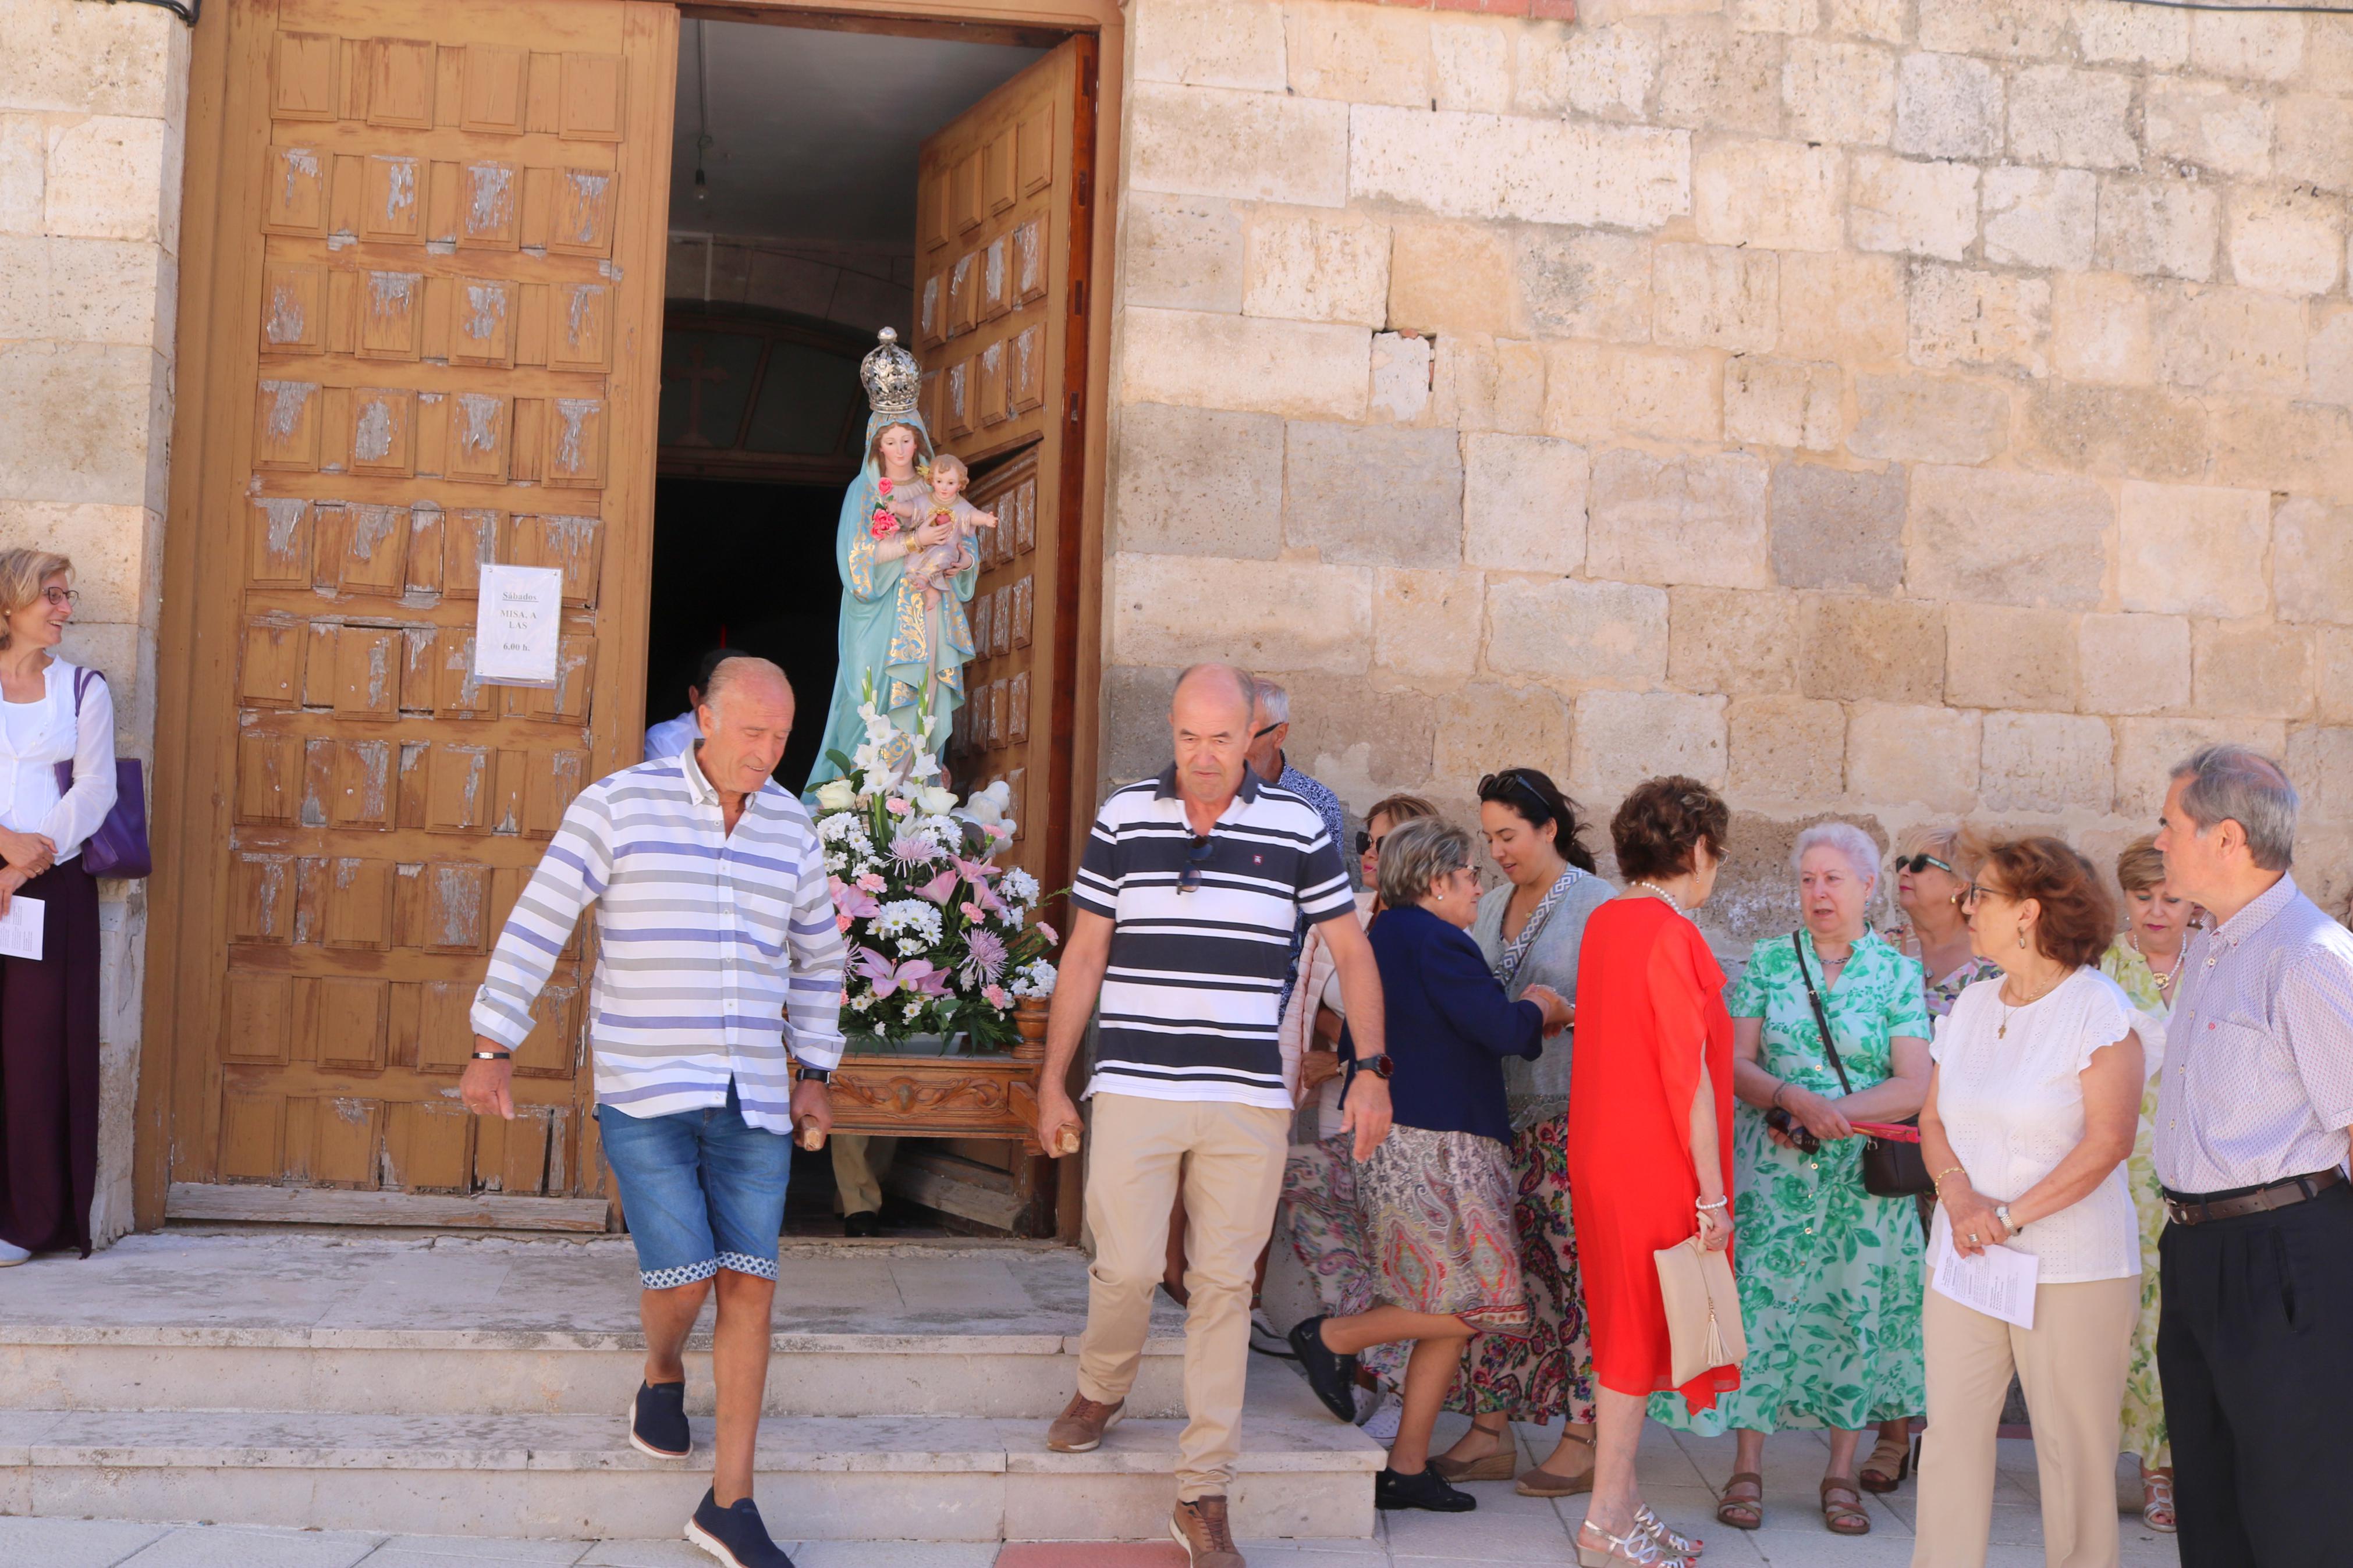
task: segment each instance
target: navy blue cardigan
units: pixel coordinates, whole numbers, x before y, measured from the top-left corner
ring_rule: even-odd
[[[1395,1071],[1390,1086],[1395,1124],[1434,1131],[1471,1132],[1508,1143],[1512,1136],[1502,1062],[1506,1056],[1535,1059],[1543,1052],[1543,1009],[1534,1000],[1510,1001],[1470,934],[1417,906],[1385,910],[1367,930],[1382,984],[1387,1046]],[[1356,1047],[1344,1031],[1343,1058],[1352,1058]]]

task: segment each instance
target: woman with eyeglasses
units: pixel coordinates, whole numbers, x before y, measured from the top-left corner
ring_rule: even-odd
[[[41,958],[0,957],[0,1266],[24,1263],[32,1253],[71,1248],[87,1257],[90,1249],[99,1112],[100,944],[96,883],[79,858],[84,841],[104,822],[116,796],[113,704],[106,680],[54,654],[79,597],[70,586],[71,562],[63,554],[23,548],[0,552],[0,913],[17,897],[40,901]]]
[[[1592,1363],[1568,1193],[1567,1132],[1573,1024],[1534,1060],[1507,1059],[1504,1073],[1514,1130],[1510,1152],[1521,1268],[1535,1325],[1528,1335],[1482,1335],[1469,1343],[1449,1407],[1472,1416],[1472,1427],[1431,1466],[1451,1481],[1514,1479],[1520,1495],[1560,1498],[1591,1489],[1594,1405]],[[1490,858],[1507,880],[1483,895],[1471,933],[1504,992],[1516,998],[1535,984],[1547,987],[1575,1005],[1579,950],[1588,916],[1613,898],[1616,890],[1598,875],[1579,810],[1546,774],[1531,768],[1508,768],[1479,781],[1480,819]],[[1556,1447],[1544,1461],[1521,1472],[1510,1423],[1545,1424],[1565,1421]]]

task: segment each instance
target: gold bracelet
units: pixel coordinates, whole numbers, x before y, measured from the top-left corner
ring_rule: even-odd
[[[1941,1195],[1941,1184],[1945,1178],[1956,1173],[1966,1173],[1964,1166],[1957,1164],[1939,1173],[1932,1178],[1932,1185]]]

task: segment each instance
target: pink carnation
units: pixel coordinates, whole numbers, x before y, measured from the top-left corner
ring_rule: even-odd
[[[839,931],[846,932],[853,923],[853,919],[849,913],[837,913],[837,926]]]
[[[888,884],[885,879],[878,873],[869,872],[860,875],[857,879],[857,887],[870,893],[880,893],[887,889]]]
[[[996,984],[989,984],[983,989],[984,996],[993,1007],[1003,1011],[1009,1004],[1010,998],[1003,987]]]
[[[892,815],[901,816],[908,816],[912,808],[909,802],[901,797],[892,797],[886,801],[886,810]]]
[[[1035,926],[1047,943],[1053,944],[1059,942],[1059,935],[1053,927],[1046,921],[1040,921],[1035,922]]]

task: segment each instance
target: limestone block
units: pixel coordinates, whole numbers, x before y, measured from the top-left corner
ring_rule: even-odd
[[[1889,50],[1866,44],[1794,37],[1788,42],[1780,88],[1790,135],[1804,142],[1885,144],[1893,132],[1896,103],[1895,59]]]
[[[1906,40],[1909,24],[1909,6],[1905,0],[1821,0],[1824,28],[1833,36],[1858,37],[1897,45]]]
[[[1893,258],[1847,254],[1821,255],[1792,252],[1781,257],[1781,352],[1807,359],[1833,361],[1852,368],[1902,358],[1907,342],[1902,264]]]
[[[1271,321],[1189,310],[1131,309],[1124,311],[1120,384],[1124,400],[1345,419],[1362,418],[1368,390],[1370,333],[1358,327]]]
[[[2306,493],[2333,500],[2353,500],[2353,413],[2339,405],[2270,397],[2210,399],[2210,478],[2226,485]]]
[[[1429,17],[1407,10],[1378,7],[1368,9],[1326,0],[1294,0],[1282,7],[1290,89],[1297,94],[1356,103],[1385,103],[1427,108],[1432,99]]]
[[[0,337],[41,337],[59,341],[113,343],[170,351],[176,302],[176,267],[171,257],[152,242],[51,237],[45,240],[0,240],[0,268],[23,268],[16,278],[0,281]],[[37,287],[38,312],[10,326],[4,319],[12,314],[8,301],[30,292],[27,284]]]
[[[2170,615],[2092,614],[2081,617],[2078,645],[2082,695],[2080,706],[2084,711],[2115,714],[2149,714],[2187,707],[2191,687],[2191,637],[2189,621]]]
[[[1229,312],[1241,310],[1245,287],[1245,237],[1240,212],[1223,198],[1175,195],[1138,191],[1128,194],[1122,234],[1121,288],[1125,305]]]
[[[2186,180],[2160,176],[2146,179],[2104,179],[2100,195],[2095,254],[2102,268],[2131,273],[2164,275],[2200,282],[2211,279],[2221,231],[2221,201],[2218,192]]]
[[[2353,79],[2353,20],[2342,16],[2306,16],[2301,82],[2325,91],[2339,89],[2344,82]]]
[[[161,509],[160,473],[151,475],[151,454],[159,471],[170,424],[161,360],[152,349],[136,345],[0,341],[0,496],[58,502],[89,502]]]
[[[2353,626],[2353,507],[2327,505],[2302,496],[2279,504],[2273,515],[2273,582],[2280,619],[2294,622],[2324,622]]]
[[[1575,7],[1575,21],[1581,26],[1614,26],[1633,18],[1719,13],[1724,7],[1724,0],[1584,0]]]
[[[1918,43],[1924,48],[2012,59],[2047,58],[2063,54],[2071,36],[2070,15],[2061,0],[1919,0]]]
[[[1466,332],[1512,335],[1518,317],[1514,283],[1516,258],[1512,237],[1499,226],[1485,225],[1415,223],[1400,225],[1395,231],[1388,264],[1388,323],[1395,328],[1441,334]]]
[[[2089,172],[2078,169],[2044,170],[2013,166],[1987,169],[1981,181],[1982,226],[1985,259],[1997,264],[2084,272],[2092,266],[2097,206],[2097,179]]]
[[[1471,676],[1476,671],[1482,637],[1484,590],[1480,575],[1452,570],[1381,570],[1376,578],[1374,604],[1374,663],[1388,674],[1410,678],[1447,679]]]
[[[1367,689],[1364,679],[1316,672],[1278,672],[1293,695],[1293,728],[1285,746],[1296,762],[1338,795],[1348,808],[1358,809],[1399,788],[1425,789],[1431,776],[1431,760],[1440,703],[1418,690]]]
[[[2191,163],[2225,174],[2260,177],[2271,172],[2274,111],[2268,100],[2214,81],[2158,78],[2146,84],[2143,132],[2150,153]]]
[[[132,626],[153,616],[161,597],[163,519],[142,506],[0,500],[0,549],[32,548],[63,552],[74,561],[74,585],[83,596],[78,614],[92,623]]]
[[[1327,207],[1343,206],[1348,195],[1349,110],[1345,104],[1276,94],[1138,82],[1128,92],[1128,186],[1130,190],[1282,202]]]
[[[2197,69],[2216,76],[2269,81],[2286,80],[2295,76],[2303,61],[2306,19],[2296,15],[2195,13],[2191,16],[2190,61]]]
[[[1570,776],[1586,799],[1616,800],[1646,777],[1683,774],[1720,789],[1726,777],[1727,739],[1724,698],[1654,692],[1596,690],[1584,693],[1576,702]]]
[[[26,110],[175,120],[184,115],[188,48],[186,28],[167,13],[94,11],[68,0],[15,0],[5,7],[6,50],[0,54],[0,103]]]
[[[1726,362],[1725,373],[1725,437],[1729,441],[1820,451],[1836,450],[1844,434],[1841,403],[1842,375],[1835,363],[1736,357]]]
[[[2009,144],[2011,156],[2022,162],[2093,168],[2126,168],[2138,164],[2139,154],[2129,122],[2134,79],[2121,74],[2074,69],[2056,65],[2033,67],[2015,73],[2010,87]]]
[[[1599,454],[1592,467],[1588,565],[1598,575],[1623,581],[1759,588],[1772,586],[1767,502],[1769,470],[1765,461],[1743,451],[1671,458],[1620,447]]]
[[[2007,365],[2040,376],[2048,369],[2042,347],[2049,330],[2051,286],[2047,279],[1923,263],[1912,267],[1908,290],[1909,356],[1915,363],[1938,368],[1959,364]]]
[[[31,115],[0,114],[0,233],[36,236],[42,234],[44,226],[46,161],[46,139],[41,121]]]
[[[1488,583],[1485,667],[1492,673],[1576,686],[1651,687],[1665,679],[1668,657],[1668,595],[1660,589],[1622,583],[1498,576]]]
[[[2233,277],[2242,286],[2281,294],[2305,296],[2330,292],[2340,278],[2346,246],[2346,225],[2342,202],[2293,189],[2275,191],[2238,189],[2230,193],[2227,245]]]
[[[1669,679],[1673,686],[1699,693],[1790,693],[1795,692],[1801,629],[1785,596],[1775,593],[1682,585],[1670,594]]]
[[[2264,491],[2207,486],[2163,485],[2127,480],[2121,486],[2119,596],[2126,609],[2227,616],[2258,616],[2269,606],[2265,566],[2271,530],[2270,498]]]
[[[1130,552],[1208,555],[1271,560],[1281,554],[1283,509],[1283,421],[1273,416],[1135,403],[1119,411],[1113,430],[1114,503],[1113,522],[1118,550]]]
[[[167,243],[176,215],[176,146],[162,120],[97,116],[65,125],[56,132],[48,152],[43,224],[48,235]],[[167,182],[173,186],[170,217],[163,205]]]
[[[1651,89],[1660,70],[1661,41],[1654,25],[1638,23],[1610,26],[1580,26],[1573,29],[1529,28],[1516,35],[1518,69],[1514,107],[1520,113],[1554,115],[1568,110],[1609,119],[1639,120],[1645,116]]]
[[[2295,300],[2244,289],[2219,288],[2176,299],[2158,319],[2157,335],[2158,371],[2164,380],[2189,388],[2226,392],[2270,392],[2292,395],[2305,388],[2306,341],[2304,306]]]
[[[1822,464],[1785,462],[1776,465],[1771,486],[1771,563],[1782,587],[1849,589],[1869,593],[1894,594],[1902,580],[1905,482],[1900,467],[1875,473],[1838,468]]]
[[[2100,604],[2106,574],[2108,531],[2116,510],[2106,490],[2094,480],[1923,464],[1913,468],[1909,494],[1906,590],[1915,595],[2034,607],[2094,608]]]
[[[2328,823],[2353,822],[2353,728],[2301,729],[2288,738],[2284,761],[2305,809],[2299,816]],[[2306,858],[2311,833],[2299,831],[2297,868],[2300,879],[2310,879]],[[2341,894],[2325,907],[2342,907]]]
[[[2000,73],[1989,63],[1963,55],[1916,53],[1905,56],[1898,69],[1893,144],[1897,152],[1931,159],[1973,159],[1996,156],[2001,148],[2005,88]]]
[[[2063,611],[1957,603],[1947,607],[1945,700],[1961,707],[2072,710],[2076,704],[2078,632],[2075,616]]]
[[[1361,674],[1369,667],[1372,568],[1293,561],[1236,561],[1208,557],[1122,553],[1112,559],[1111,663],[1182,667],[1205,658],[1232,659],[1250,668]]]
[[[1463,430],[1532,433],[1541,428],[1545,404],[1544,361],[1541,346],[1533,342],[1456,334],[1438,340],[1431,397],[1434,418],[1451,419]]]
[[[1799,687],[1805,696],[1820,700],[1933,703],[1945,700],[1946,607],[1919,601],[1867,595],[1809,595],[1802,601],[1803,629]]]
[[[2353,309],[2341,306],[2316,308],[2314,330],[2306,355],[2310,394],[2316,400],[2339,404],[2353,404]]]
[[[47,336],[52,304],[48,261],[50,243],[45,237],[36,236],[0,236],[0,340]]]
[[[2115,740],[2105,719],[2052,712],[1990,712],[1983,720],[1979,790],[1981,805],[1988,811],[2049,813],[2078,811],[2106,815],[2113,802]]]
[[[2175,68],[2186,63],[2189,52],[2189,21],[2186,13],[2158,8],[2105,4],[2104,0],[2077,0],[2071,12],[2082,57],[2086,62],[2143,65],[2161,68]]]
[[[1430,23],[1433,99],[1438,109],[1479,112],[1504,112],[1511,109],[1513,36],[1501,26],[1478,19],[1433,16]]]
[[[2007,447],[2011,393],[2000,383],[1950,376],[1864,374],[1856,378],[1857,421],[1846,442],[1850,450],[1863,458],[1953,463],[1978,463],[1996,456]]]
[[[1335,216],[1261,208],[1248,226],[1243,310],[1248,314],[1311,321],[1349,322],[1376,327],[1386,322],[1390,268],[1390,235],[1385,226],[1353,215]]]
[[[1843,238],[1840,199],[1843,158],[1838,151],[1795,142],[1726,139],[1711,142],[1696,155],[1692,171],[1692,209],[1698,237],[1708,244],[1750,246],[1769,249],[1830,252],[1841,249]]]
[[[1293,421],[1286,429],[1284,535],[1287,544],[1317,548],[1326,562],[1362,562],[1386,565],[1436,567],[1459,564],[1461,550],[1463,479],[1457,434],[1450,429],[1419,429]]]
[[[1545,433],[1577,438],[1599,438],[1628,433],[1693,441],[1718,439],[1722,426],[1720,376],[1715,356],[1705,353],[1649,352],[1578,342],[1545,344],[1546,372]]]
[[[1373,341],[1368,414],[1373,419],[1409,425],[1421,420],[1430,410],[1434,390],[1433,340],[1415,333],[1377,332]]]
[[[1916,162],[1869,153],[1856,154],[1851,200],[1852,225],[1855,246],[1866,250],[1915,254],[1959,261],[1977,237],[1978,170],[1965,163]]]
[[[2116,720],[2116,795],[2115,815],[2153,824],[2163,805],[2172,769],[2203,746],[2228,742],[2250,745],[2275,759],[2285,755],[2286,730],[2280,721],[2199,718],[2125,718]]]
[[[1502,434],[1468,434],[1461,440],[1464,478],[1465,563],[1492,569],[1565,575],[1579,571],[1585,561],[1590,458],[1585,447],[1551,437]]]
[[[1850,713],[1846,749],[1846,782],[1851,795],[1880,805],[1915,804],[1944,813],[1965,814],[1976,806],[1982,731],[1979,713],[1944,707],[1870,703],[1856,706]]]
[[[2052,380],[2038,384],[2022,395],[2017,454],[2021,466],[2056,472],[2115,474],[2156,480],[2195,480],[2204,477],[2209,416],[2202,402],[2153,388],[2088,385]]]
[[[2147,292],[2129,277],[2121,273],[2060,274],[2052,279],[2052,363],[2059,374],[2073,380],[2143,386],[2156,379],[2156,359],[2151,307]],[[1987,246],[1991,253],[1991,224]]]
[[[2353,631],[2327,626],[2315,628],[2317,684],[2317,716],[2322,724],[2353,724]]]
[[[1821,9],[1819,0],[1730,0],[1725,11],[1735,26],[1745,31],[1800,35],[1813,33],[1820,26]]]
[[[1350,111],[1348,193],[1355,198],[1399,201],[1445,216],[1653,228],[1691,209],[1691,150],[1687,132],[1357,105]]]
[[[1691,16],[1671,19],[1663,27],[1663,63],[1658,89],[1656,117],[1664,123],[1701,129],[1774,135],[1781,129],[1781,39],[1778,35],[1739,31],[1721,16]]]
[[[2316,691],[2312,634],[2302,626],[2202,622],[2194,627],[2193,703],[2198,712],[2213,715],[2295,719],[2309,714]]]
[[[2336,95],[2299,94],[2280,100],[2276,112],[2276,171],[2283,178],[2341,193],[2353,189],[2353,100]]]
[[[1659,342],[1689,346],[1715,346],[1740,352],[1767,352],[1773,347],[1778,332],[1778,258],[1774,254],[1725,247],[1660,242],[1653,250],[1654,333]]]
[[[1729,749],[1728,790],[1735,800],[1800,801],[1837,796],[1843,790],[1846,712],[1838,703],[1784,697],[1752,697],[1732,701],[1727,710]]]
[[[1148,0],[1131,8],[1134,80],[1282,92],[1287,84],[1282,8],[1251,0]]]
[[[1637,342],[1650,342],[1651,331],[1651,246],[1645,240],[1604,232],[1532,227],[1518,232],[1517,288],[1538,334]]]
[[[1568,704],[1559,693],[1539,687],[1516,687],[1483,682],[1472,684],[1450,693],[1439,708],[1434,737],[1433,778],[1455,783],[1466,795],[1473,780],[1515,758],[1561,779],[1568,775],[1570,724]]]

